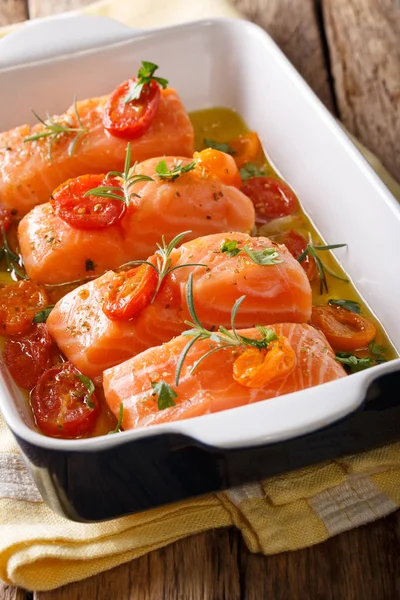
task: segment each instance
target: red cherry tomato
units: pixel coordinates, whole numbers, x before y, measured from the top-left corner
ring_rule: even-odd
[[[28,332],[33,326],[32,320],[36,313],[44,308],[49,304],[47,295],[44,289],[40,286],[29,280],[22,280],[7,285],[0,290],[0,333],[8,335],[19,335]]]
[[[46,325],[44,324],[36,324],[30,334],[16,338],[10,338],[6,340],[4,350],[4,360],[15,382],[23,388],[28,389],[33,388],[44,371],[52,366],[51,353],[52,341]]]
[[[292,255],[293,255],[296,260],[303,252],[306,248],[307,242],[301,234],[293,230],[291,230],[284,234],[279,238],[279,242],[284,244]],[[312,281],[316,274],[317,270],[315,260],[307,254],[305,258],[300,263],[307,275],[309,281]]]
[[[61,365],[55,366],[44,372],[38,381],[31,395],[31,403],[38,427],[43,433],[52,437],[73,438],[81,437],[93,430],[99,411],[99,403],[95,393],[91,394],[79,377],[81,373],[70,361]]]
[[[364,348],[376,337],[376,329],[373,323],[364,317],[340,307],[330,306],[315,306],[312,310],[311,324],[322,330],[334,350],[341,351],[352,351]]]
[[[269,177],[255,177],[247,180],[241,187],[241,191],[251,199],[254,205],[256,213],[256,221],[259,223],[266,223],[276,218],[286,216],[291,214],[297,209],[298,203],[295,194],[287,184],[282,181]]]
[[[131,79],[122,83],[110,96],[105,106],[103,117],[103,124],[105,128],[111,135],[128,140],[133,140],[143,135],[151,126],[155,118],[159,105],[161,94],[160,87],[157,82],[153,80],[143,86],[140,97],[127,103],[124,100],[132,86],[136,83],[137,79]]]
[[[158,279],[158,275],[155,269],[146,264],[143,264],[136,268],[128,271],[115,274],[114,279],[111,284],[111,288],[103,304],[103,311],[111,320],[129,320],[138,312],[150,303],[156,290]],[[152,263],[152,258],[148,260]]]
[[[124,194],[119,179],[112,177],[108,178],[104,175],[84,175],[67,181],[54,190],[51,200],[55,214],[72,227],[87,230],[106,228],[120,221],[125,211],[126,207],[124,200]],[[92,189],[106,186],[112,186],[122,190],[113,190],[112,193],[121,196],[121,201],[113,198],[108,198],[92,195],[85,196],[85,193]]]

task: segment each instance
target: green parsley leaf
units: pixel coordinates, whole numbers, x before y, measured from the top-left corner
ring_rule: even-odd
[[[55,305],[53,304],[51,305],[50,305],[44,309],[36,313],[33,318],[33,322],[36,323],[44,323],[46,322],[49,315],[53,309]]]
[[[337,306],[345,309],[349,311],[358,314],[362,313],[361,312],[361,308],[360,303],[356,302],[356,301],[340,299],[329,299],[328,302],[329,305]]]
[[[151,382],[151,385],[154,391],[154,393],[158,395],[158,409],[163,410],[170,407],[175,406],[174,398],[177,398],[177,394],[166,382],[162,380],[158,382]]]
[[[214,140],[208,138],[204,138],[204,143],[206,147],[214,149],[231,155],[236,154],[236,151],[232,148],[226,143],[220,143]]]
[[[238,242],[235,240],[224,240],[221,244],[220,248],[222,253],[226,253],[229,257],[233,257],[240,253],[242,251],[241,250],[238,246]]]
[[[149,84],[152,80],[156,81],[164,90],[168,84],[168,80],[163,78],[158,77],[154,77],[154,73],[159,67],[155,64],[151,62],[146,61],[142,61],[142,67],[140,67],[135,84],[131,86],[127,94],[124,99],[124,103],[126,104],[134,100],[139,99],[143,89],[144,85]]]
[[[124,407],[122,402],[121,401],[119,408],[119,413],[118,420],[116,426],[114,430],[108,432],[108,435],[118,433],[121,431],[121,427],[123,418],[123,413]]]
[[[377,344],[375,340],[371,341],[368,347],[371,354],[373,354],[376,358],[377,362],[386,362],[386,360],[383,355],[386,354],[387,350],[384,346]]]
[[[284,262],[283,260],[279,258],[279,254],[276,248],[265,248],[262,250],[251,250],[246,244],[243,249],[254,262],[259,265],[265,266],[277,264]]]
[[[87,397],[87,403],[88,407],[92,409],[95,408],[95,403],[91,402],[91,398],[95,390],[95,387],[93,381],[88,377],[82,374],[78,375],[77,376],[77,377],[85,387],[88,391],[89,393]]]
[[[336,354],[336,360],[347,367],[348,370],[352,373],[358,372],[376,365],[377,363],[375,360],[369,357],[360,358],[346,352],[340,352]]]
[[[265,177],[266,175],[265,171],[265,167],[261,167],[261,169],[260,169],[254,164],[250,163],[246,163],[240,170],[240,174],[242,179],[242,181],[246,181],[250,178],[255,177]]]
[[[193,170],[196,166],[196,162],[194,161],[184,166],[182,164],[181,160],[177,161],[175,165],[170,169],[169,169],[165,159],[163,159],[157,164],[156,168],[156,172],[160,179],[164,179],[168,180],[173,181],[181,175],[189,172]]]

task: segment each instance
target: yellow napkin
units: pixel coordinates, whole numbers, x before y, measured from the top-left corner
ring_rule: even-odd
[[[80,524],[63,519],[49,510],[43,502],[25,467],[9,431],[0,416],[0,576],[6,583],[34,590],[48,590],[99,573],[184,537],[213,528],[234,525],[240,529],[250,550],[267,554],[296,549],[318,543],[334,535],[386,515],[400,506],[400,444],[395,444],[354,456],[321,464],[228,491],[99,524]],[[145,5],[142,0],[117,0],[96,3],[84,9],[84,13],[111,16],[130,25],[145,27],[209,16],[238,16],[235,10],[224,0],[168,0],[152,0]],[[375,157],[361,147],[375,169],[400,201],[400,187],[390,176]],[[0,31],[0,36],[11,29]]]

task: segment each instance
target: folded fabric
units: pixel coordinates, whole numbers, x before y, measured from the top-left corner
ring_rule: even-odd
[[[99,573],[184,537],[213,528],[234,525],[240,529],[250,551],[268,554],[297,549],[323,541],[331,536],[381,517],[397,509],[400,504],[400,444],[395,444],[354,456],[328,462],[231,490],[99,524],[84,524],[68,521],[49,510],[42,500],[18,452],[11,434],[0,416],[0,576],[6,583],[32,590],[47,590]],[[146,27],[210,16],[239,16],[225,0],[171,0],[167,3],[161,0],[140,1],[116,0],[96,3],[84,9],[83,13],[105,15],[139,27]],[[359,145],[361,150],[390,189],[400,199],[400,187],[384,169],[376,158]],[[0,37],[11,28],[2,29]]]

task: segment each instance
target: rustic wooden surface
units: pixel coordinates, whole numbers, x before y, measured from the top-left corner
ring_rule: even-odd
[[[5,600],[158,600],[303,600],[395,600],[400,598],[400,512],[382,520],[335,537],[320,545],[295,552],[268,557],[249,554],[237,530],[227,529],[206,533],[184,540],[105,573],[52,592],[31,594],[0,584],[0,599]],[[400,0],[230,0],[245,14],[268,31],[325,104],[341,118],[349,129],[377,154],[394,175],[400,176]],[[0,25],[59,12],[88,4],[91,0],[0,0]]]

